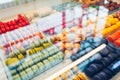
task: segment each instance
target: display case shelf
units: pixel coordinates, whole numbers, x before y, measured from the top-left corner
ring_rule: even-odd
[[[79,64],[87,59],[98,52],[106,47],[106,46],[107,45],[103,44],[101,45],[95,49],[88,53],[84,56],[75,61],[69,65],[68,65],[62,69],[56,72],[56,73],[49,77],[44,80],[53,80],[55,78],[68,70],[69,70],[75,66]]]
[[[48,70],[45,72],[34,78],[33,80],[53,80],[55,78],[68,70],[70,70],[70,69],[84,61],[98,52],[106,47],[106,46],[107,45],[103,44],[101,45],[95,49],[88,53],[84,56],[73,62],[70,61],[72,60],[68,60],[57,65],[49,70]],[[51,76],[51,74],[52,74],[52,75]]]

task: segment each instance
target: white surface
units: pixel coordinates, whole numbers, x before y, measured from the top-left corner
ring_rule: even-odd
[[[36,9],[47,6],[51,6],[49,7],[54,6],[60,4],[64,3],[62,2],[71,1],[69,0],[55,0],[57,1],[53,0],[35,0],[37,1],[33,2],[21,5],[12,7],[5,9],[1,9],[0,12],[0,18],[1,18],[13,16],[26,11]],[[14,17],[10,17],[12,18]],[[4,1],[5,0],[3,0],[3,1]]]
[[[14,0],[0,0],[0,4],[3,4],[8,2],[12,2]]]
[[[95,54],[107,46],[104,44],[102,44],[102,45],[90,52],[84,56],[80,58],[74,62],[69,65],[68,65],[62,69],[61,69],[55,73],[51,76],[45,79],[46,80],[53,80],[55,78],[68,70],[69,70],[75,66],[79,64],[90,57]]]

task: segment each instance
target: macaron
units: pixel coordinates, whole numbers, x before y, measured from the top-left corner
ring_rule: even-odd
[[[80,54],[76,54],[74,55],[78,58],[76,59],[80,58],[81,55]]]
[[[30,77],[28,77],[26,72],[25,71],[21,71],[23,72],[20,72],[20,77],[21,75],[22,80],[26,80]]]
[[[91,46],[89,42],[84,42],[84,48],[87,48]]]
[[[102,42],[96,42],[98,43],[94,43],[93,45],[95,48],[99,46],[101,43]]]
[[[93,42],[96,43],[100,42],[99,43],[101,42],[101,38],[99,37],[95,37],[94,39],[93,37]]]
[[[31,68],[28,68],[25,70],[30,80],[32,78],[34,74]]]
[[[106,47],[110,52],[114,52],[117,51],[113,48],[107,45]]]
[[[102,59],[102,55],[101,57],[100,53],[98,53],[94,55],[89,59],[92,63],[92,60],[94,62],[96,60],[101,60]]]
[[[36,73],[39,69],[37,65],[34,65],[30,68],[33,70],[34,74],[38,74]]]
[[[119,33],[118,33],[115,35],[113,34],[107,37],[107,38],[109,42],[113,42],[119,38]]]
[[[91,47],[89,47],[84,50],[86,50],[86,54],[87,53],[93,50],[93,48]]]
[[[111,72],[112,72],[112,77],[117,73],[112,69],[111,65],[106,68]]]
[[[44,54],[44,58],[47,58],[49,55],[49,53],[45,50],[40,51]]]
[[[100,53],[103,57],[105,57],[109,54],[109,50],[106,48],[105,48],[101,50]]]
[[[93,80],[103,80],[99,75],[95,75],[92,79]]]
[[[98,67],[99,71],[103,69],[103,65],[99,64],[94,64]]]
[[[64,73],[62,74],[61,75],[62,80],[67,80],[67,75]]]
[[[114,60],[113,54],[109,54],[108,56],[111,60],[112,63]]]
[[[109,42],[108,45],[109,46],[113,48],[114,49],[115,49],[115,45],[114,44]]]
[[[20,75],[17,74],[13,76],[13,80],[21,80],[21,79]]]
[[[93,41],[93,37],[88,37],[87,36],[86,41],[92,43]]]
[[[77,77],[77,79],[75,80],[82,80],[83,79],[84,80],[84,76],[83,78],[82,74],[78,74]]]
[[[112,62],[111,58],[107,57],[103,58],[103,59],[106,63],[106,65],[108,65]]]
[[[119,56],[115,53],[111,53],[112,57],[113,55],[114,60],[118,58]]]
[[[102,38],[101,43],[103,43],[108,44],[108,40],[104,38]]]
[[[107,69],[104,69],[106,70],[102,70],[108,75],[108,79],[110,79],[113,75],[111,71]]]
[[[69,58],[73,61],[77,60],[77,57],[74,55],[73,55]]]
[[[116,52],[119,57],[120,55],[120,50],[116,49]]]
[[[12,75],[13,75],[17,74],[17,70],[15,69],[11,70],[9,70]]]
[[[43,55],[44,56],[40,51],[38,54],[38,56],[40,60],[40,61],[44,59]]]
[[[102,72],[99,73],[99,75],[101,75],[103,80],[108,80],[109,78],[109,77],[106,73],[102,71]]]
[[[94,69],[95,73],[99,72],[100,70],[97,66],[96,64],[91,64],[90,67],[92,69]]]
[[[93,69],[89,68],[88,67],[85,71],[85,74],[90,77],[92,77],[96,74]]]
[[[120,38],[115,41],[114,42],[115,46],[119,48],[120,46]]]
[[[78,53],[79,54],[81,55],[79,56],[83,56],[86,52],[86,50],[83,50]]]
[[[80,43],[80,50],[83,50],[85,48],[84,44],[85,42],[84,41]]]
[[[108,64],[107,62],[109,61],[104,60],[103,58],[101,62],[102,62],[101,66],[102,64],[105,68]]]

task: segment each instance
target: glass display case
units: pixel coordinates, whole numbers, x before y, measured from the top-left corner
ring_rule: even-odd
[[[78,78],[84,80],[89,80],[91,77],[88,78],[89,74],[87,76],[87,71],[92,73],[94,73],[100,70],[101,72],[104,68],[108,67],[112,69],[110,64],[114,65],[117,61],[115,63],[110,60],[116,61],[119,56],[119,46],[117,49],[113,42],[108,43],[110,40],[114,40],[118,38],[110,34],[116,32],[120,27],[120,20],[119,18],[120,12],[114,13],[120,9],[115,6],[115,12],[114,9],[110,12],[109,8],[105,7],[105,4],[101,6],[102,5],[87,6],[79,3],[72,0],[5,0],[7,1],[0,0],[0,57],[0,76],[1,74],[0,80],[74,80],[78,80]],[[118,50],[118,52],[115,52],[118,56],[115,56],[114,52],[113,48]],[[119,64],[113,72],[117,73],[119,66]],[[112,78],[114,74],[111,74],[110,77],[108,75],[107,78]],[[89,69],[90,64],[94,70]],[[119,73],[115,77],[115,79],[118,78]],[[98,64],[92,65],[97,62],[98,60]],[[105,78],[103,74],[102,73],[102,78]],[[117,3],[112,2],[115,4]],[[115,34],[118,35],[120,34]],[[108,58],[109,55],[109,60]]]

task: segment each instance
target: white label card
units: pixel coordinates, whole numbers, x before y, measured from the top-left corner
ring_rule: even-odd
[[[74,16],[74,15],[70,9],[67,9],[65,12],[66,16],[65,14],[66,20],[66,22],[72,20]]]
[[[56,31],[54,32],[58,34],[62,32],[62,26],[61,25],[56,27],[55,27],[54,31]]]
[[[74,6],[75,18],[79,18],[82,17],[83,12],[81,11],[83,11],[81,7],[82,6],[76,6],[75,8]]]

